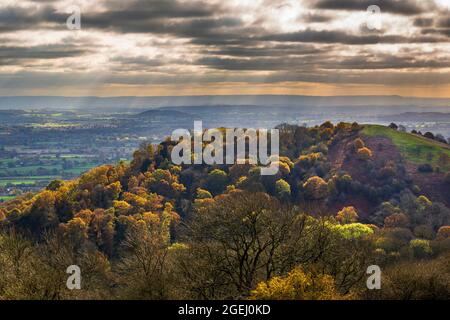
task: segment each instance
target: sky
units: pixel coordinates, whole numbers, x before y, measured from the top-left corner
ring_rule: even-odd
[[[277,94],[331,96],[340,95],[393,95],[431,97],[450,97],[450,0],[136,0],[0,0],[0,96],[27,95],[78,96],[151,96]],[[81,29],[68,28],[67,21],[74,22],[72,14],[80,9]]]

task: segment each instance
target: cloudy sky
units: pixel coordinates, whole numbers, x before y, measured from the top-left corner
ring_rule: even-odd
[[[148,96],[159,95],[262,94],[348,95],[393,95],[439,97],[450,97],[450,0],[139,0],[0,0],[0,95],[37,95],[108,96],[131,95]],[[65,22],[71,14],[74,5],[81,9],[81,30],[69,30]],[[380,13],[376,13],[373,5],[380,7]]]

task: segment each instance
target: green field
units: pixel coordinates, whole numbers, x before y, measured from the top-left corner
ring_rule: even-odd
[[[15,196],[0,196],[0,202],[5,202],[11,200],[15,198]]]
[[[16,177],[0,178],[0,186],[4,187],[10,184],[18,186],[19,185],[31,185],[37,182],[48,181],[54,180],[56,179],[60,179],[60,177],[58,176],[35,176],[31,177]]]
[[[66,173],[70,173],[78,176],[87,171],[88,171],[94,167],[96,166],[94,165],[90,166],[88,166],[76,167],[71,169],[67,169],[63,171]]]
[[[61,165],[35,165],[31,166],[26,166],[20,167],[8,168],[8,170],[12,171],[16,171],[20,174],[21,173],[28,172],[32,172],[40,168],[43,168],[48,170],[57,169],[59,172],[61,169]]]
[[[386,137],[390,139],[408,161],[415,164],[420,164],[429,163],[433,165],[438,165],[438,160],[441,154],[446,154],[450,157],[450,146],[425,138],[421,136],[394,130],[384,126],[376,125],[364,125],[363,134],[370,136],[377,136]]]

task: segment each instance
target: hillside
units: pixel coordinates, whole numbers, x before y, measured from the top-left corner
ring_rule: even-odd
[[[53,181],[43,192],[23,196],[0,205],[0,227],[4,233],[0,238],[0,247],[6,243],[1,241],[20,234],[39,260],[54,259],[41,254],[57,243],[67,249],[67,256],[57,258],[63,261],[72,257],[87,267],[100,269],[90,284],[103,295],[120,297],[225,299],[258,296],[255,287],[276,275],[286,276],[298,268],[311,277],[319,275],[307,273],[316,270],[333,280],[329,294],[337,298],[376,298],[364,290],[364,265],[378,263],[387,269],[386,277],[401,277],[394,267],[408,263],[410,268],[418,268],[417,261],[425,258],[435,265],[450,251],[450,223],[448,165],[444,160],[450,151],[448,146],[426,138],[378,126],[327,122],[319,126],[309,128],[285,124],[280,126],[280,171],[274,176],[261,176],[257,165],[173,165],[170,158],[174,142],[167,140],[160,144],[143,146],[133,154],[133,161],[95,168],[73,181]],[[382,298],[399,298],[398,293],[385,291]],[[8,259],[0,249],[0,264]],[[440,294],[449,294],[450,287],[445,287]],[[22,274],[8,274],[9,280]],[[92,292],[83,292],[91,298]]]
[[[449,186],[445,179],[446,173],[450,172],[450,146],[439,141],[433,140],[420,135],[401,132],[386,127],[373,125],[364,127],[363,133],[370,140],[383,137],[389,139],[390,141],[404,160],[407,172],[410,176],[414,184],[418,186],[422,192],[433,200],[443,202],[450,207],[450,197]],[[425,164],[429,164],[434,168],[433,173],[428,170],[422,171],[419,168]]]

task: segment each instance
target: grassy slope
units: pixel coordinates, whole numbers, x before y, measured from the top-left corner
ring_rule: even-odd
[[[364,125],[363,134],[370,136],[379,136],[386,137],[392,140],[392,141],[406,159],[413,164],[431,163],[433,165],[438,165],[437,163],[440,155],[444,153],[450,156],[450,146],[425,138],[421,136],[403,132],[396,131],[387,127],[378,125]],[[433,157],[431,161],[428,159],[431,154]]]

